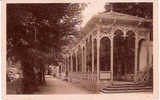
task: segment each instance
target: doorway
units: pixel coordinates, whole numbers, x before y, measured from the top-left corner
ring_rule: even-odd
[[[134,63],[135,61],[134,62],[135,57],[134,59],[135,53],[135,42],[134,33],[129,31],[125,37],[123,33],[121,30],[119,30],[115,32],[114,43],[113,49],[114,54],[113,56],[114,60],[113,69],[113,79],[117,81],[133,81],[134,79]]]

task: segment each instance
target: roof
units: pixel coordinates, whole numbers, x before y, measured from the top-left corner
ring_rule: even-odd
[[[100,18],[110,19],[108,18],[116,19],[129,20],[133,20],[138,21],[136,20],[141,21],[153,21],[151,20],[150,20],[140,17],[130,15],[122,13],[117,13],[119,12],[110,11],[112,12],[108,12],[100,14],[95,17]]]
[[[110,24],[114,22],[114,20],[118,20],[120,23],[120,21],[122,22],[133,23],[137,23],[134,25],[138,25],[139,22],[147,22],[152,23],[152,19],[148,19],[140,17],[130,15],[122,13],[111,11],[109,12],[100,13],[92,17],[85,26],[85,27],[81,29],[81,35],[82,33],[81,37],[82,36],[80,39],[79,38],[75,44],[73,44],[71,48],[72,48],[80,42],[84,36],[86,36],[92,29],[96,27],[96,24],[100,24],[100,20],[106,21],[108,22],[104,24]]]
[[[97,25],[95,24],[99,24],[101,23],[100,20],[104,21],[103,22],[103,25],[105,21],[108,21],[104,24],[108,24],[107,25],[115,22],[113,21],[116,20],[118,21],[116,22],[120,22],[120,21],[124,23],[125,24],[130,23],[134,24],[132,23],[136,23],[135,25],[139,24],[139,22],[147,22],[152,23],[152,19],[147,19],[140,17],[130,15],[122,13],[117,13],[119,12],[110,11],[112,12],[108,12],[100,13],[92,17],[91,20],[89,20],[85,27],[81,30],[82,34],[86,34],[87,33],[91,30]]]

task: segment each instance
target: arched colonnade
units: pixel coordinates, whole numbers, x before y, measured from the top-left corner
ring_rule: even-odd
[[[136,77],[138,73],[139,69],[138,64],[139,66],[139,53],[140,41],[143,40],[147,41],[148,39],[148,35],[142,36],[140,36],[137,30],[133,29],[124,28],[120,29],[118,28],[112,29],[108,29],[111,31],[109,32],[106,31],[102,28],[103,29],[95,30],[84,37],[81,42],[77,45],[71,50],[70,51],[66,57],[65,62],[65,66],[67,72],[67,76],[71,79],[86,80],[93,80],[97,82],[101,81],[102,80],[119,81],[123,80],[128,81],[136,81]]]

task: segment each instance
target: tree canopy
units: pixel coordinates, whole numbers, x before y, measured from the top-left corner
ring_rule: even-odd
[[[61,4],[12,4],[8,4],[7,7],[7,41],[8,55],[12,54],[17,55],[17,49],[22,46],[26,45],[30,48],[35,48],[40,51],[50,53],[48,52],[56,53],[57,56],[59,51],[60,52],[61,52],[61,48],[63,45],[67,45],[70,41],[68,37],[71,35],[76,35],[77,32],[76,27],[81,21],[80,15],[80,11],[82,8],[79,3],[71,4],[67,3],[63,3]]]
[[[149,18],[152,19],[153,15],[153,3],[111,3],[112,7],[113,10],[117,12],[123,13],[131,15],[145,18]],[[105,7],[108,9],[107,7],[109,6],[106,5]]]

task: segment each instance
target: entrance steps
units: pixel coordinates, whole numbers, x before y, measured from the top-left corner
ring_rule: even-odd
[[[119,83],[121,84],[115,83],[117,84],[113,83],[112,85],[106,87],[99,91],[102,93],[123,93],[138,92],[152,92],[153,91],[153,87],[151,86],[147,86],[143,84],[133,83],[127,83],[123,84]]]

